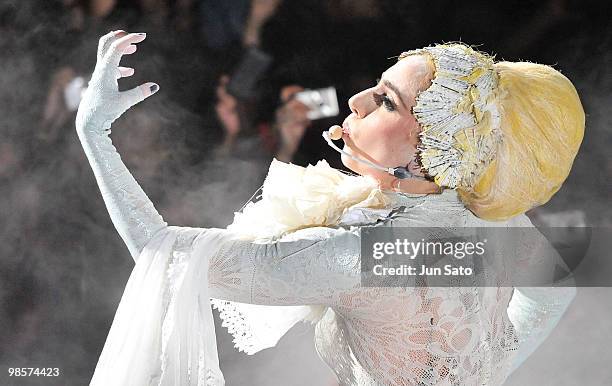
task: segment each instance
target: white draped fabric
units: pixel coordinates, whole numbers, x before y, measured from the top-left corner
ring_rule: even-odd
[[[143,250],[130,277],[90,385],[224,385],[224,380],[218,364],[214,325],[209,299],[207,281],[207,255],[214,252],[219,239],[217,231],[209,230],[169,227],[156,234]],[[193,251],[193,242],[196,237],[202,238],[204,251]]]

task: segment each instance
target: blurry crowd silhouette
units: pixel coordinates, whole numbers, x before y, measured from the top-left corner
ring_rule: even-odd
[[[150,80],[160,84],[160,92],[130,110],[113,124],[111,137],[125,163],[169,224],[204,227],[225,227],[248,198],[260,187],[272,157],[304,166],[325,157],[332,166],[342,168],[339,156],[322,142],[321,131],[342,121],[349,112],[346,101],[353,94],[371,85],[402,51],[441,42],[460,40],[508,61],[526,60],[554,65],[575,83],[588,115],[584,142],[568,181],[550,203],[528,215],[549,225],[612,225],[609,201],[612,175],[610,100],[612,87],[612,26],[603,6],[595,1],[558,0],[490,2],[367,0],[56,0],[52,1],[2,0],[0,4],[0,199],[0,365],[62,367],[63,384],[85,384],[90,378],[133,262],[111,222],[74,130],[74,120],[81,92],[93,70],[98,37],[113,29],[148,33],[136,54],[124,57],[123,65],[135,68],[135,76],[119,81],[122,90]],[[227,88],[247,51],[255,47],[273,59],[248,97],[236,96]],[[293,97],[300,90],[335,86],[340,104],[340,116],[312,121],[307,118],[307,108]]]

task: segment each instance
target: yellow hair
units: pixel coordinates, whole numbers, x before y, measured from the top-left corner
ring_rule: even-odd
[[[458,187],[457,191],[465,206],[477,216],[486,220],[506,220],[545,203],[558,191],[568,175],[584,135],[585,115],[578,95],[572,83],[561,73],[549,66],[525,62],[499,62],[494,65],[499,75],[498,97],[503,140],[494,159],[471,188]]]

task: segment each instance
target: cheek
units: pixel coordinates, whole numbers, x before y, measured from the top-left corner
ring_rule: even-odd
[[[365,146],[370,145],[374,142],[376,143],[398,141],[407,141],[409,137],[409,131],[405,121],[399,116],[395,116],[385,112],[375,113],[367,117],[362,123],[358,125],[358,129],[353,137],[355,142]]]
[[[347,144],[352,152],[360,153],[380,162],[386,164],[398,165],[407,163],[414,152],[419,139],[418,138],[419,127],[413,116],[390,114],[384,111],[378,111],[368,116],[362,121],[354,122],[352,129],[350,140]]]
[[[397,120],[399,119],[389,122],[382,131],[381,135],[388,140],[396,142],[407,142],[410,137],[410,133],[409,126],[405,120]]]
[[[377,140],[372,140],[373,144],[377,144],[378,149],[376,149],[378,153],[385,151],[389,156],[398,153],[404,153],[407,147],[411,141],[410,128],[406,123],[407,122],[397,119],[389,120],[383,124],[378,132]]]

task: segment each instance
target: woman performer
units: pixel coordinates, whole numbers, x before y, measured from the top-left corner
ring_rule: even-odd
[[[341,385],[500,385],[548,335],[576,294],[573,287],[366,287],[361,285],[360,246],[362,226],[371,225],[383,227],[534,227],[523,212],[547,202],[566,179],[584,134],[584,112],[572,82],[552,68],[541,64],[499,62],[462,44],[437,45],[403,53],[376,85],[350,98],[351,115],[329,135],[345,140],[342,162],[360,176],[348,176],[322,162],[305,168],[273,161],[263,187],[262,200],[249,203],[226,230],[168,226],[128,171],[109,138],[111,123],[128,109],[158,91],[158,84],[147,83],[128,91],[118,92],[117,78],[133,75],[135,70],[118,66],[122,55],[134,53],[145,35],[114,31],[100,38],[96,67],[77,114],[76,129],[113,222],[136,261],[90,384],[96,385],[222,385],[225,381],[219,368],[210,298],[234,337],[237,348],[251,354],[272,345],[298,320],[316,322],[316,347],[322,359],[334,370]],[[540,258],[527,244],[511,252],[530,261]]]

